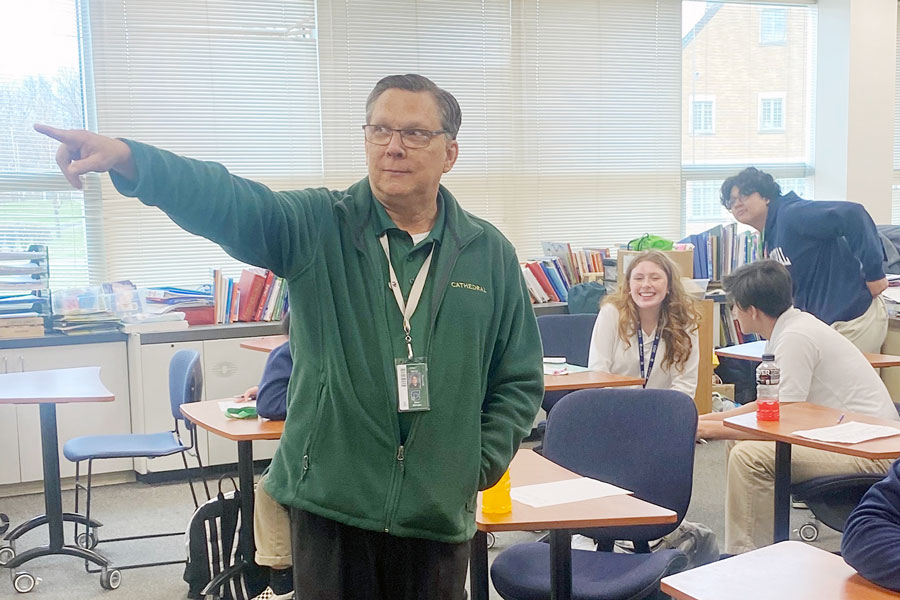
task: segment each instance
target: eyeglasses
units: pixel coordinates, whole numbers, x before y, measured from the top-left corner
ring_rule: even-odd
[[[445,130],[440,130],[436,131],[417,129],[394,129],[377,125],[366,124],[362,126],[365,133],[365,138],[367,142],[383,146],[389,145],[395,131],[399,133],[401,144],[408,149],[419,149],[427,147],[435,136],[450,133]]]
[[[739,192],[736,198],[729,197],[724,204],[726,209],[730,211],[732,210],[733,206],[739,202],[745,203],[750,194],[744,194]]]

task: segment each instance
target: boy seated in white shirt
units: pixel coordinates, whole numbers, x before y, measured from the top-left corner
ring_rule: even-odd
[[[744,332],[758,334],[767,339],[766,353],[773,353],[781,372],[779,402],[809,402],[888,419],[900,418],[882,381],[861,352],[842,335],[813,316],[792,307],[791,279],[786,267],[773,260],[764,260],[742,266],[722,281],[733,307],[732,313]],[[725,552],[731,554],[744,552],[772,543],[774,464],[775,444],[767,441],[742,441],[730,447],[727,471]],[[886,473],[892,461],[859,458],[795,445],[792,451],[792,481],[799,482],[826,475],[862,473]],[[756,403],[752,402],[727,412],[702,415],[698,425],[698,439],[754,440],[753,436],[725,427],[722,421],[728,417],[756,410]]]

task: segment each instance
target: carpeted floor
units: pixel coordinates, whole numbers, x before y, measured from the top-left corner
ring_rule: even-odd
[[[183,566],[179,565],[123,571],[122,587],[115,591],[104,591],[99,584],[99,575],[85,573],[79,559],[65,557],[50,557],[30,562],[24,569],[42,579],[34,591],[20,597],[47,600],[82,600],[119,598],[130,600],[182,599],[186,597],[187,586],[182,579]],[[101,537],[112,537],[159,531],[183,531],[194,507],[186,483],[155,485],[129,483],[96,488],[93,512],[104,525]],[[703,522],[713,529],[721,539],[724,533],[724,447],[721,442],[697,446],[692,504],[687,516],[688,520]],[[103,545],[97,548],[117,565],[137,561],[165,560],[185,556],[184,537],[176,537]],[[0,498],[0,511],[9,514],[13,526],[43,511],[43,496],[33,495]],[[530,532],[498,533],[496,545],[490,552],[491,556],[515,543],[533,540],[538,536]],[[839,534],[822,526],[817,546],[835,551],[839,545]],[[33,532],[24,537],[17,546],[18,551],[45,543],[44,533]],[[17,598],[7,573],[0,572],[0,598]],[[792,524],[794,528],[806,522],[809,512],[804,510],[792,510]],[[64,492],[64,507],[71,511],[73,492]],[[491,598],[500,598],[492,589]],[[65,531],[70,535],[71,525]]]

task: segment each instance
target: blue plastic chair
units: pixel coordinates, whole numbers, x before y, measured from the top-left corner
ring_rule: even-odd
[[[584,367],[588,366],[588,358],[592,334],[597,314],[558,314],[537,316],[537,321],[541,338],[544,356],[565,357],[567,363]],[[565,391],[545,392],[542,407],[548,414],[555,404],[569,392]]]
[[[677,521],[669,524],[593,529],[578,531],[598,541],[597,551],[572,550],[572,597],[578,599],[617,600],[646,598],[658,593],[661,578],[686,568],[688,558],[677,549],[649,553],[649,542],[674,531],[684,518],[691,496],[697,413],[692,398],[678,391],[647,389],[593,389],[573,392],[558,402],[549,416],[543,451],[545,457],[583,476],[595,478],[633,491],[636,497],[677,512]],[[534,542],[516,545],[499,554],[490,568],[493,585],[505,600],[534,600],[550,598],[551,562],[549,543]],[[615,540],[631,540],[636,554],[612,553]]]
[[[102,435],[85,436],[71,439],[64,445],[63,452],[67,459],[76,463],[75,512],[79,510],[80,490],[86,491],[85,516],[87,522],[91,523],[92,464],[94,460],[117,458],[155,458],[181,453],[195,508],[199,505],[187,460],[187,453],[196,458],[207,498],[210,498],[209,488],[203,473],[202,461],[196,449],[195,426],[181,415],[180,406],[184,403],[198,402],[201,398],[203,386],[202,370],[199,353],[193,350],[180,350],[174,354],[169,363],[169,397],[171,410],[175,423],[173,430],[158,433]],[[168,533],[159,533],[100,540],[90,525],[85,526],[85,532],[79,533],[79,523],[75,523],[75,544],[85,548],[92,548],[101,543],[183,535],[183,531]],[[117,567],[123,569],[183,563],[183,560],[136,564]],[[86,486],[82,484],[80,478],[81,461],[88,461]],[[187,444],[182,438],[180,421],[190,437]],[[89,570],[87,562],[84,567]]]

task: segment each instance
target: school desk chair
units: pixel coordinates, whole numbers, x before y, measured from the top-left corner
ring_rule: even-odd
[[[657,594],[661,578],[686,568],[687,558],[680,550],[649,551],[649,542],[675,531],[685,516],[691,497],[697,413],[693,400],[685,394],[671,390],[606,388],[574,391],[558,402],[549,416],[544,443],[543,456],[578,474],[607,482],[634,492],[636,497],[678,513],[674,523],[584,530],[579,532],[598,541],[597,551],[572,549],[572,598],[607,600],[642,599]],[[504,600],[533,600],[550,598],[551,562],[549,543],[534,542],[515,545],[500,553],[491,566],[493,586]],[[631,540],[635,554],[613,553],[616,540]]]
[[[80,491],[86,492],[85,515],[87,522],[91,523],[92,467],[94,460],[117,458],[155,458],[177,454],[181,454],[195,508],[200,506],[187,460],[188,453],[196,458],[207,499],[211,496],[203,472],[203,466],[196,444],[196,434],[194,425],[185,419],[180,411],[181,404],[200,401],[203,387],[202,371],[199,353],[193,350],[178,350],[169,362],[169,397],[171,412],[175,422],[173,430],[146,434],[126,434],[85,436],[71,439],[64,445],[63,452],[67,459],[76,463],[75,512],[79,511]],[[95,529],[88,525],[83,532],[79,533],[80,526],[75,523],[75,540],[77,545],[91,549],[102,543],[184,535],[184,531],[168,533],[157,533],[105,539],[100,539]],[[176,560],[116,566],[117,570],[184,563],[184,558]],[[81,483],[80,470],[81,462],[88,460],[86,485]],[[181,423],[188,434],[188,441],[182,440]],[[85,570],[91,571],[85,562]]]
[[[594,324],[597,318],[596,314],[580,313],[582,314],[564,314],[542,315],[537,317],[544,357],[565,357],[567,363],[584,367],[588,366],[588,360],[590,345]],[[568,391],[545,392],[542,407],[548,414],[553,407]]]

